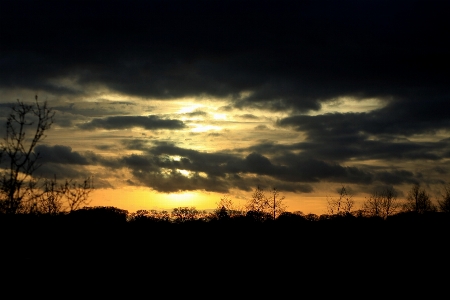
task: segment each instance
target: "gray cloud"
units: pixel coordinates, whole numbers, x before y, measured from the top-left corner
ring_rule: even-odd
[[[122,165],[132,170],[133,175],[144,178],[153,178],[152,188],[159,177],[167,185],[171,177],[174,185],[182,175],[177,173],[176,169],[188,170],[194,174],[206,173],[208,180],[227,181],[226,186],[233,184],[229,180],[238,176],[242,182],[252,181],[244,175],[253,174],[261,176],[267,176],[288,190],[304,191],[313,191],[306,183],[325,181],[340,183],[347,183],[370,184],[376,182],[398,184],[415,182],[415,175],[409,171],[389,170],[377,170],[369,166],[365,168],[349,167],[308,157],[302,154],[296,154],[288,152],[271,160],[267,157],[255,152],[251,153],[245,157],[229,153],[206,153],[182,148],[169,144],[153,146],[147,149],[148,154],[127,156],[121,159]],[[192,186],[194,182],[205,182],[206,178],[193,175],[196,181],[189,181]],[[169,175],[163,175],[162,169],[171,170]],[[201,189],[206,189],[202,185]]]
[[[79,124],[79,128],[86,130],[93,130],[97,128],[110,130],[117,129],[123,129],[135,127],[139,127],[150,130],[161,129],[181,129],[186,127],[183,122],[179,120],[171,119],[162,119],[158,116],[154,115],[150,115],[146,117],[144,116],[117,116],[102,118],[95,118],[88,122],[83,124]]]
[[[135,185],[144,185],[161,192],[173,192],[180,191],[201,190],[225,193],[234,187],[247,191],[260,184],[275,187],[282,191],[289,191],[307,193],[314,191],[311,184],[323,181],[344,184],[354,183],[364,185],[375,184],[394,185],[406,183],[411,184],[422,180],[420,173],[415,174],[410,171],[368,166],[353,167],[345,166],[334,162],[311,158],[307,152],[293,153],[288,146],[279,146],[275,144],[260,145],[260,149],[266,152],[282,152],[281,154],[268,156],[255,152],[245,155],[237,153],[214,152],[210,153],[178,147],[172,144],[158,142],[150,144],[140,140],[129,140],[121,144],[128,149],[143,150],[142,154],[125,155],[118,158],[106,158],[92,152],[76,153],[69,147],[57,145],[53,146],[39,145],[35,150],[40,153],[44,168],[39,169],[39,175],[48,178],[56,174],[65,178],[79,178],[86,177],[88,173],[83,166],[92,165],[102,166],[118,172],[122,168],[129,169],[133,177],[128,179]],[[182,175],[179,170],[184,170],[191,172],[189,176]]]
[[[198,111],[197,109],[197,111],[186,113],[183,115],[187,115],[191,117],[202,116],[206,116],[209,114],[203,111]]]
[[[113,5],[99,0],[85,8],[83,2],[71,1],[62,6],[46,3],[27,3],[27,9],[18,1],[2,3],[0,26],[10,28],[7,34],[2,35],[1,88],[23,87],[50,91],[55,94],[84,94],[83,86],[99,84],[123,93],[147,97],[171,99],[177,97],[208,95],[220,97],[232,97],[237,107],[257,107],[265,109],[306,111],[319,109],[323,101],[341,96],[394,98],[399,107],[416,106],[426,101],[429,113],[438,113],[439,106],[449,99],[449,64],[444,36],[450,27],[450,22],[446,14],[450,5],[444,1],[377,1],[373,2],[345,1],[338,4],[328,1],[299,2],[285,1],[212,2],[188,1],[143,2],[126,5],[118,1]],[[78,87],[56,83],[59,78],[71,78]],[[11,27],[19,18],[22,24]],[[242,92],[251,92],[244,97]]]
[[[59,183],[65,180],[75,180],[81,182],[92,174],[82,166],[76,166],[64,167],[64,164],[56,163],[48,162],[48,163],[41,165],[41,167],[36,170],[35,174],[39,178],[52,179],[56,178]]]
[[[393,115],[383,117],[382,109],[371,113],[338,113],[314,116],[305,116],[301,115],[284,118],[278,121],[277,125],[283,127],[291,127],[298,131],[306,132],[306,142],[288,146],[292,149],[302,150],[317,158],[342,161],[352,158],[365,159],[406,160],[438,160],[445,157],[444,153],[449,151],[450,144],[445,140],[434,142],[413,142],[406,138],[416,133],[427,133],[439,129],[446,129],[450,125],[448,120],[438,118],[420,122],[416,120],[395,120]],[[259,148],[269,146],[279,148],[273,145],[254,146]],[[398,138],[404,136],[405,138]]]
[[[244,119],[253,120],[258,120],[259,118],[258,116],[251,114],[245,114],[237,116]]]
[[[67,146],[57,145],[52,146],[42,145],[37,145],[35,148],[35,152],[40,154],[39,155],[40,162],[45,163],[49,162],[59,164],[69,164],[86,165],[90,162],[81,154],[77,152],[73,152],[71,147]]]

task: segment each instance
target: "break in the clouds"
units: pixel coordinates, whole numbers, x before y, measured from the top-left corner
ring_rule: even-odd
[[[260,183],[299,193],[314,193],[318,183],[354,184],[354,191],[370,191],[380,186],[404,186],[416,182],[423,182],[429,185],[448,181],[450,150],[449,138],[450,80],[447,36],[450,29],[449,1],[283,1],[193,1],[187,0],[149,1],[38,2],[17,0],[0,2],[0,28],[8,28],[0,31],[0,124],[5,124],[6,111],[16,99],[35,94],[55,108],[55,138],[38,147],[44,162],[83,171],[86,166],[97,169],[99,176],[119,178],[123,181],[165,192],[188,190],[226,192],[232,189],[248,190]]]

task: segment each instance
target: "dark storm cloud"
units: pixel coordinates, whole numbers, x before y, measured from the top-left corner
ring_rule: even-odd
[[[180,129],[185,128],[185,124],[181,121],[172,119],[162,119],[158,116],[154,115],[150,115],[148,116],[117,116],[102,118],[95,118],[88,122],[80,125],[79,124],[79,128],[87,130],[93,130],[98,128],[103,129],[111,130],[118,129],[125,129],[135,127],[139,127],[150,130],[161,129]]]
[[[69,113],[73,115],[79,115],[93,117],[97,117],[111,115],[125,114],[129,114],[132,110],[136,108],[136,104],[132,102],[128,101],[116,101],[100,100],[102,101],[91,102],[77,103],[73,102],[66,105],[62,105],[54,106],[53,109],[59,113],[66,114],[64,113]]]
[[[405,182],[405,181],[410,184],[418,183],[418,181],[414,179],[413,174],[413,173],[408,171],[402,170],[398,170],[400,171],[384,172],[378,172],[376,176],[376,179],[381,182],[387,184],[391,184],[395,185],[400,184]]]
[[[298,131],[306,132],[306,141],[301,143],[287,146],[280,146],[272,144],[254,145],[255,149],[271,151],[278,151],[280,147],[284,149],[301,150],[317,158],[323,159],[343,161],[353,158],[363,159],[408,160],[438,160],[445,157],[445,152],[449,151],[450,147],[448,140],[443,140],[435,142],[415,142],[407,139],[415,133],[432,134],[439,129],[446,130],[450,125],[450,119],[443,117],[414,118],[410,119],[402,118],[402,113],[408,111],[413,112],[411,108],[405,107],[395,112],[389,107],[366,113],[338,113],[313,116],[293,116],[278,120],[277,125],[284,127],[291,127]],[[426,107],[422,114],[426,114]]]
[[[9,29],[1,32],[0,86],[4,88],[20,87],[47,90],[57,94],[84,93],[84,89],[59,83],[56,79],[70,78],[80,86],[100,84],[120,92],[148,97],[167,98],[206,95],[233,97],[236,106],[244,108],[250,106],[274,110],[295,109],[299,111],[318,110],[321,101],[342,96],[395,98],[398,107],[422,105],[426,100],[428,113],[438,112],[440,105],[448,100],[450,88],[448,84],[450,62],[445,38],[450,28],[450,20],[447,15],[450,4],[444,1],[198,1],[95,1],[91,2],[67,1],[63,3],[44,2],[3,1],[0,5],[0,27]],[[411,111],[407,111],[404,116],[409,119]]]
[[[73,151],[71,147],[59,145],[50,146],[46,145],[37,145],[34,150],[38,157],[37,163],[38,167],[34,175],[38,178],[42,178],[51,179],[55,178],[59,181],[63,181],[67,179],[72,180],[78,180],[81,182],[85,179],[90,176],[91,173],[85,168],[93,163],[84,153]]]
[[[82,167],[78,166],[65,167],[62,164],[49,162],[49,163],[44,164],[36,170],[35,174],[38,178],[53,179],[56,177],[57,181],[61,182],[67,179],[70,180],[78,180],[80,183],[85,179],[91,174],[89,171]]]
[[[42,145],[37,145],[34,152],[39,153],[39,158],[40,162],[45,163],[49,162],[53,163],[66,164],[70,164],[87,165],[89,161],[78,152],[73,152],[71,147],[67,146],[57,145],[52,146]]]

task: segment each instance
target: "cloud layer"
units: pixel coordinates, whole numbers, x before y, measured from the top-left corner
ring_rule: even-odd
[[[128,181],[164,192],[195,190],[226,192],[233,188],[249,191],[260,181],[297,193],[312,193],[316,183],[326,182],[356,184],[366,191],[376,185],[405,185],[421,181],[433,184],[447,181],[450,153],[449,135],[450,81],[447,35],[450,29],[449,3],[444,1],[176,1],[93,1],[88,3],[77,1],[53,2],[3,1],[0,5],[0,28],[9,28],[1,31],[0,62],[0,93],[6,96],[38,91],[52,99],[70,99],[69,103],[55,100],[59,126],[71,130],[81,141],[83,135],[92,134],[89,151],[74,150],[67,144],[39,145],[43,160],[54,165],[128,170]],[[212,101],[210,110],[195,107],[188,111],[177,111],[170,105],[188,99]],[[371,109],[355,110],[363,102],[375,103]],[[141,138],[122,131],[137,129],[143,132]],[[0,99],[1,109],[16,99]],[[346,109],[332,110],[345,102],[350,103]],[[103,95],[114,95],[121,100],[103,99]],[[108,138],[99,131],[110,131]],[[201,150],[208,142],[209,150]]]

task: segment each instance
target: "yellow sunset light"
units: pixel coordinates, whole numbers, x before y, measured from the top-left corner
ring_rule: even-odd
[[[197,126],[190,131],[195,132],[203,132],[215,130],[220,130],[221,128],[222,127],[211,125],[195,125]]]
[[[188,113],[192,112],[199,108],[203,106],[204,105],[198,104],[192,104],[185,106],[180,109],[179,109],[177,113],[181,114]]]
[[[177,171],[183,175],[183,176],[188,177],[191,175],[191,172],[187,170],[183,169],[177,169]]]
[[[213,118],[216,120],[226,120],[227,116],[226,114],[213,114]]]
[[[198,196],[198,193],[194,192],[183,192],[179,193],[174,193],[166,195],[165,198],[170,202],[172,207],[187,206],[198,206],[197,200]]]

